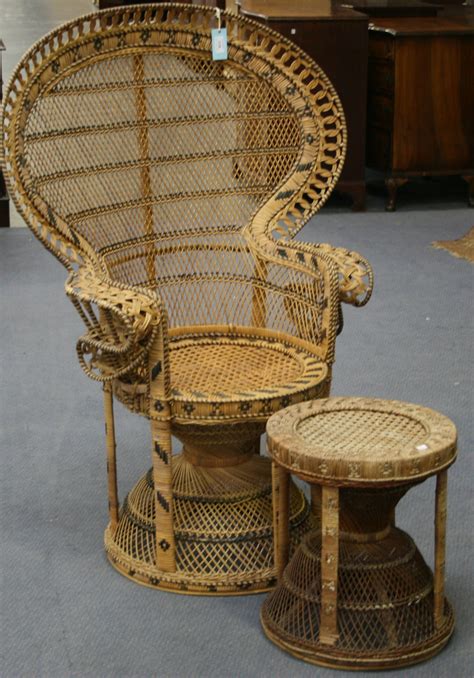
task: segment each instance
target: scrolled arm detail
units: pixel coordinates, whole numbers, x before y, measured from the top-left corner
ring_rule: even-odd
[[[369,300],[372,294],[374,279],[372,267],[366,259],[356,252],[343,248],[337,247],[324,243],[313,244],[313,248],[329,256],[335,263],[338,270],[340,297],[340,301],[358,307],[364,306]]]
[[[93,380],[107,382],[126,375],[140,366],[148,353],[159,328],[163,312],[160,298],[152,291],[135,289],[111,281],[89,267],[84,266],[70,275],[65,284],[66,293],[78,311],[88,330],[77,341],[76,348],[80,364],[84,372]]]

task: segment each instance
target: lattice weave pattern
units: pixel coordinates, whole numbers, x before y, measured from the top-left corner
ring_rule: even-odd
[[[292,238],[327,199],[342,170],[346,146],[346,128],[341,103],[329,79],[310,58],[284,38],[265,27],[229,13],[221,14],[228,36],[228,59],[220,63],[211,59],[211,29],[216,26],[215,12],[209,8],[164,3],[101,11],[61,26],[32,47],[15,71],[5,95],[3,111],[3,164],[13,201],[34,233],[71,273],[65,287],[87,328],[76,344],[80,364],[88,376],[104,384],[110,520],[106,545],[121,571],[133,570],[141,579],[167,577],[167,587],[185,581],[199,587],[198,567],[188,567],[181,533],[175,529],[184,505],[176,492],[171,434],[182,439],[186,460],[200,468],[215,465],[222,487],[231,486],[254,454],[269,414],[287,405],[328,394],[342,301],[361,306],[371,297],[373,273],[365,259],[352,251],[293,242]],[[154,503],[152,525],[135,516],[131,496],[120,514],[117,488],[113,397],[151,420]],[[267,580],[272,537],[249,528],[248,554],[237,579],[228,585],[227,560],[239,542],[230,540],[221,548],[198,557],[203,572],[220,571],[220,587],[253,581],[256,586]],[[268,533],[272,519],[266,503],[254,503]],[[191,485],[205,474],[186,474]],[[242,501],[250,511],[252,491]],[[135,533],[126,527],[133,512]]]
[[[452,462],[456,449],[456,429],[449,419],[428,408],[398,401],[375,399],[342,397],[303,403],[281,412],[269,422],[268,429],[271,439],[269,445],[273,456],[288,469],[295,465],[310,478],[329,479],[358,484],[387,483],[410,481],[427,476]]]
[[[225,476],[220,469],[197,468],[181,456],[176,459],[173,479],[178,571],[172,575],[157,577],[155,561],[155,504],[153,496],[153,480],[151,472],[140,480],[124,502],[118,531],[113,537],[106,532],[106,548],[112,562],[128,569],[129,574],[151,586],[164,585],[168,588],[201,593],[224,593],[229,590],[250,591],[255,588],[261,589],[274,585],[271,487],[267,472],[268,460],[257,458],[232,470]],[[293,486],[291,496],[292,551],[296,547],[304,533],[315,523],[303,493]],[[252,573],[252,579],[246,576],[247,571]]]
[[[383,550],[368,549],[366,544],[342,541],[341,546],[338,588],[338,625],[339,637],[335,649],[325,648],[326,655],[337,661],[338,647],[350,654],[352,663],[371,661],[376,665],[379,651],[385,660],[389,659],[391,647],[396,660],[398,648],[402,646],[407,653],[436,636],[433,614],[433,579],[430,571],[412,540],[397,529],[384,541]],[[277,631],[279,637],[310,651],[318,643],[321,613],[321,545],[319,535],[313,532],[304,538],[301,546],[285,571],[282,584],[264,606],[264,619],[270,630]],[[446,601],[446,623],[452,623],[452,609]]]
[[[188,261],[187,247],[200,250],[208,237],[211,249],[234,233],[238,248],[245,245],[237,233],[252,220],[257,246],[260,224],[268,224],[270,212],[275,215],[275,235],[294,235],[311,214],[323,203],[341,171],[346,131],[338,97],[324,74],[289,42],[284,56],[276,57],[278,44],[274,34],[255,24],[228,15],[229,59],[224,63],[210,61],[209,28],[214,20],[212,12],[162,6],[141,11],[107,12],[72,23],[33,49],[22,65],[29,77],[27,83],[15,73],[5,100],[5,161],[7,174],[19,180],[13,192],[28,222],[66,264],[86,254],[99,261],[116,280],[129,284],[153,285],[196,272],[196,261]],[[371,271],[360,255],[323,246],[319,250],[337,262],[341,272],[341,294],[357,304],[371,291]],[[297,261],[313,268],[309,250],[296,252]],[[16,134],[14,122],[21,109],[21,135]],[[210,261],[203,259],[203,274],[209,276]],[[169,257],[182,244],[183,257]],[[293,189],[296,177],[302,189]],[[361,281],[369,275],[367,290]],[[234,276],[240,267],[230,266]]]
[[[428,408],[404,402],[365,398],[335,397],[297,404],[273,415],[267,425],[268,446],[273,460],[273,495],[276,508],[276,560],[278,576],[277,587],[264,603],[261,618],[265,632],[277,644],[298,657],[325,666],[363,670],[399,667],[422,661],[439,651],[448,641],[453,631],[454,620],[453,611],[444,594],[447,496],[447,469],[456,458],[456,429],[448,418]],[[396,505],[410,488],[431,475],[436,475],[434,522],[434,567],[431,571],[410,536],[396,526]],[[312,497],[318,497],[321,514],[319,527],[306,536],[288,562],[288,489],[290,472],[312,484]],[[424,519],[425,510],[418,517]]]
[[[393,413],[372,412],[352,410],[342,410],[335,412],[325,412],[320,415],[316,414],[301,421],[297,427],[298,433],[304,437],[310,445],[316,443],[319,448],[324,448],[329,455],[348,457],[354,454],[358,457],[364,454],[372,458],[379,453],[381,459],[385,460],[390,457],[404,452],[410,444],[415,445],[422,442],[426,437],[427,431],[424,425],[417,419]]]
[[[199,352],[202,362],[196,362],[195,341],[182,342],[172,353],[171,367],[173,375],[173,381],[178,390],[186,389],[190,381],[196,391],[203,390],[212,394],[237,391],[253,391],[257,382],[261,388],[281,385],[291,381],[302,375],[303,370],[296,357],[286,354],[280,347],[261,349],[242,339],[238,342],[230,340],[218,343],[207,340],[201,343]],[[224,359],[229,366],[225,374],[219,369]],[[241,369],[245,363],[245,370]]]

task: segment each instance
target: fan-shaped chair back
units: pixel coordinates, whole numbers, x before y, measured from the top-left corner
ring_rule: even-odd
[[[260,245],[269,235],[292,236],[327,197],[341,171],[345,147],[345,124],[339,99],[323,72],[291,43],[261,25],[226,13],[222,14],[228,37],[228,60],[212,61],[210,29],[218,24],[214,10],[190,6],[158,5],[120,11],[116,9],[80,19],[50,34],[27,54],[12,80],[5,103],[6,169],[15,182],[14,198],[31,227],[67,265],[79,258],[91,259],[113,279],[124,284],[158,288],[172,326],[224,323],[255,324],[255,278],[264,278],[264,285],[279,286],[270,269],[256,271],[255,258],[248,251],[252,241]],[[272,301],[269,287],[266,308],[259,312],[268,326],[295,332],[293,324],[280,298]]]

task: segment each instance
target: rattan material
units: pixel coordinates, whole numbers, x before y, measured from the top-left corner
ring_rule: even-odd
[[[110,560],[117,568],[137,581],[155,587],[181,592],[203,594],[249,593],[268,589],[276,584],[273,556],[272,502],[268,459],[255,456],[247,462],[227,469],[197,466],[189,462],[183,454],[175,458],[173,466],[173,501],[177,567],[175,572],[157,574],[155,560],[155,506],[151,471],[143,477],[124,501],[118,530],[114,533],[108,527],[105,537],[106,549]],[[292,551],[303,535],[314,523],[308,504],[302,492],[293,485],[291,496],[291,515]]]
[[[449,419],[430,409],[401,402],[362,398],[329,398],[290,407],[272,416],[267,425],[268,445],[274,462],[274,497],[277,519],[277,564],[280,575],[277,587],[263,605],[261,617],[265,632],[278,645],[301,659],[322,665],[352,669],[377,669],[408,665],[429,658],[444,646],[452,634],[454,622],[453,610],[444,595],[445,540],[447,469],[456,457],[456,429]],[[432,474],[437,474],[434,576],[410,536],[395,526],[395,506],[410,487]],[[287,493],[288,471],[321,486],[321,526],[305,536],[288,565],[288,502]]]
[[[269,448],[274,459],[290,470],[297,468],[299,473],[316,482],[348,483],[352,486],[382,484],[386,486],[393,483],[418,480],[437,473],[454,461],[456,450],[456,428],[448,418],[429,408],[397,401],[357,398],[331,398],[326,400],[307,402],[288,408],[269,420],[268,431],[271,440]]]
[[[34,233],[70,272],[65,288],[87,327],[76,346],[81,366],[89,377],[104,383],[110,522],[106,541],[109,552],[117,551],[117,567],[183,583],[184,562],[175,523],[182,508],[173,485],[175,459],[171,456],[171,433],[183,440],[185,459],[196,467],[216,467],[223,488],[255,454],[263,427],[271,413],[291,403],[328,394],[337,331],[341,326],[340,302],[364,305],[372,291],[372,270],[363,257],[346,249],[292,242],[292,238],[327,199],[341,172],[346,147],[346,129],[340,100],[323,71],[298,48],[264,26],[227,13],[221,14],[228,33],[228,60],[212,62],[210,30],[217,25],[215,11],[203,7],[160,4],[108,10],[65,24],[36,44],[21,61],[5,94],[3,114],[3,163],[13,201]],[[154,496],[155,558],[153,565],[124,537],[132,511],[128,501],[120,514],[117,493],[113,396],[131,410],[146,416],[151,422]],[[226,561],[213,570],[218,590],[261,582],[268,567],[267,536],[262,542],[256,531],[253,547],[263,558],[230,582]],[[202,575],[186,569],[189,589],[208,587],[207,555],[201,556]],[[220,530],[218,516],[211,507],[205,530]],[[249,532],[270,521],[267,503]],[[201,470],[186,475],[191,486],[200,485]],[[149,524],[143,523],[138,539],[149,543]]]

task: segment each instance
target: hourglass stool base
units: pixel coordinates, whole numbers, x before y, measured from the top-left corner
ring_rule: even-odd
[[[273,460],[273,492],[276,527],[276,557],[278,584],[262,606],[261,619],[265,634],[281,648],[306,661],[336,668],[367,670],[401,667],[425,660],[437,653],[448,641],[454,629],[454,613],[444,594],[444,580],[447,468],[456,457],[456,429],[449,419],[429,409],[398,402],[357,398],[330,398],[291,407],[271,417],[267,427],[269,450]],[[395,508],[404,493],[430,475],[436,475],[434,574],[429,568],[410,536],[395,526]],[[312,484],[313,501],[320,497],[320,528],[307,533],[288,564],[288,490],[291,473]]]

